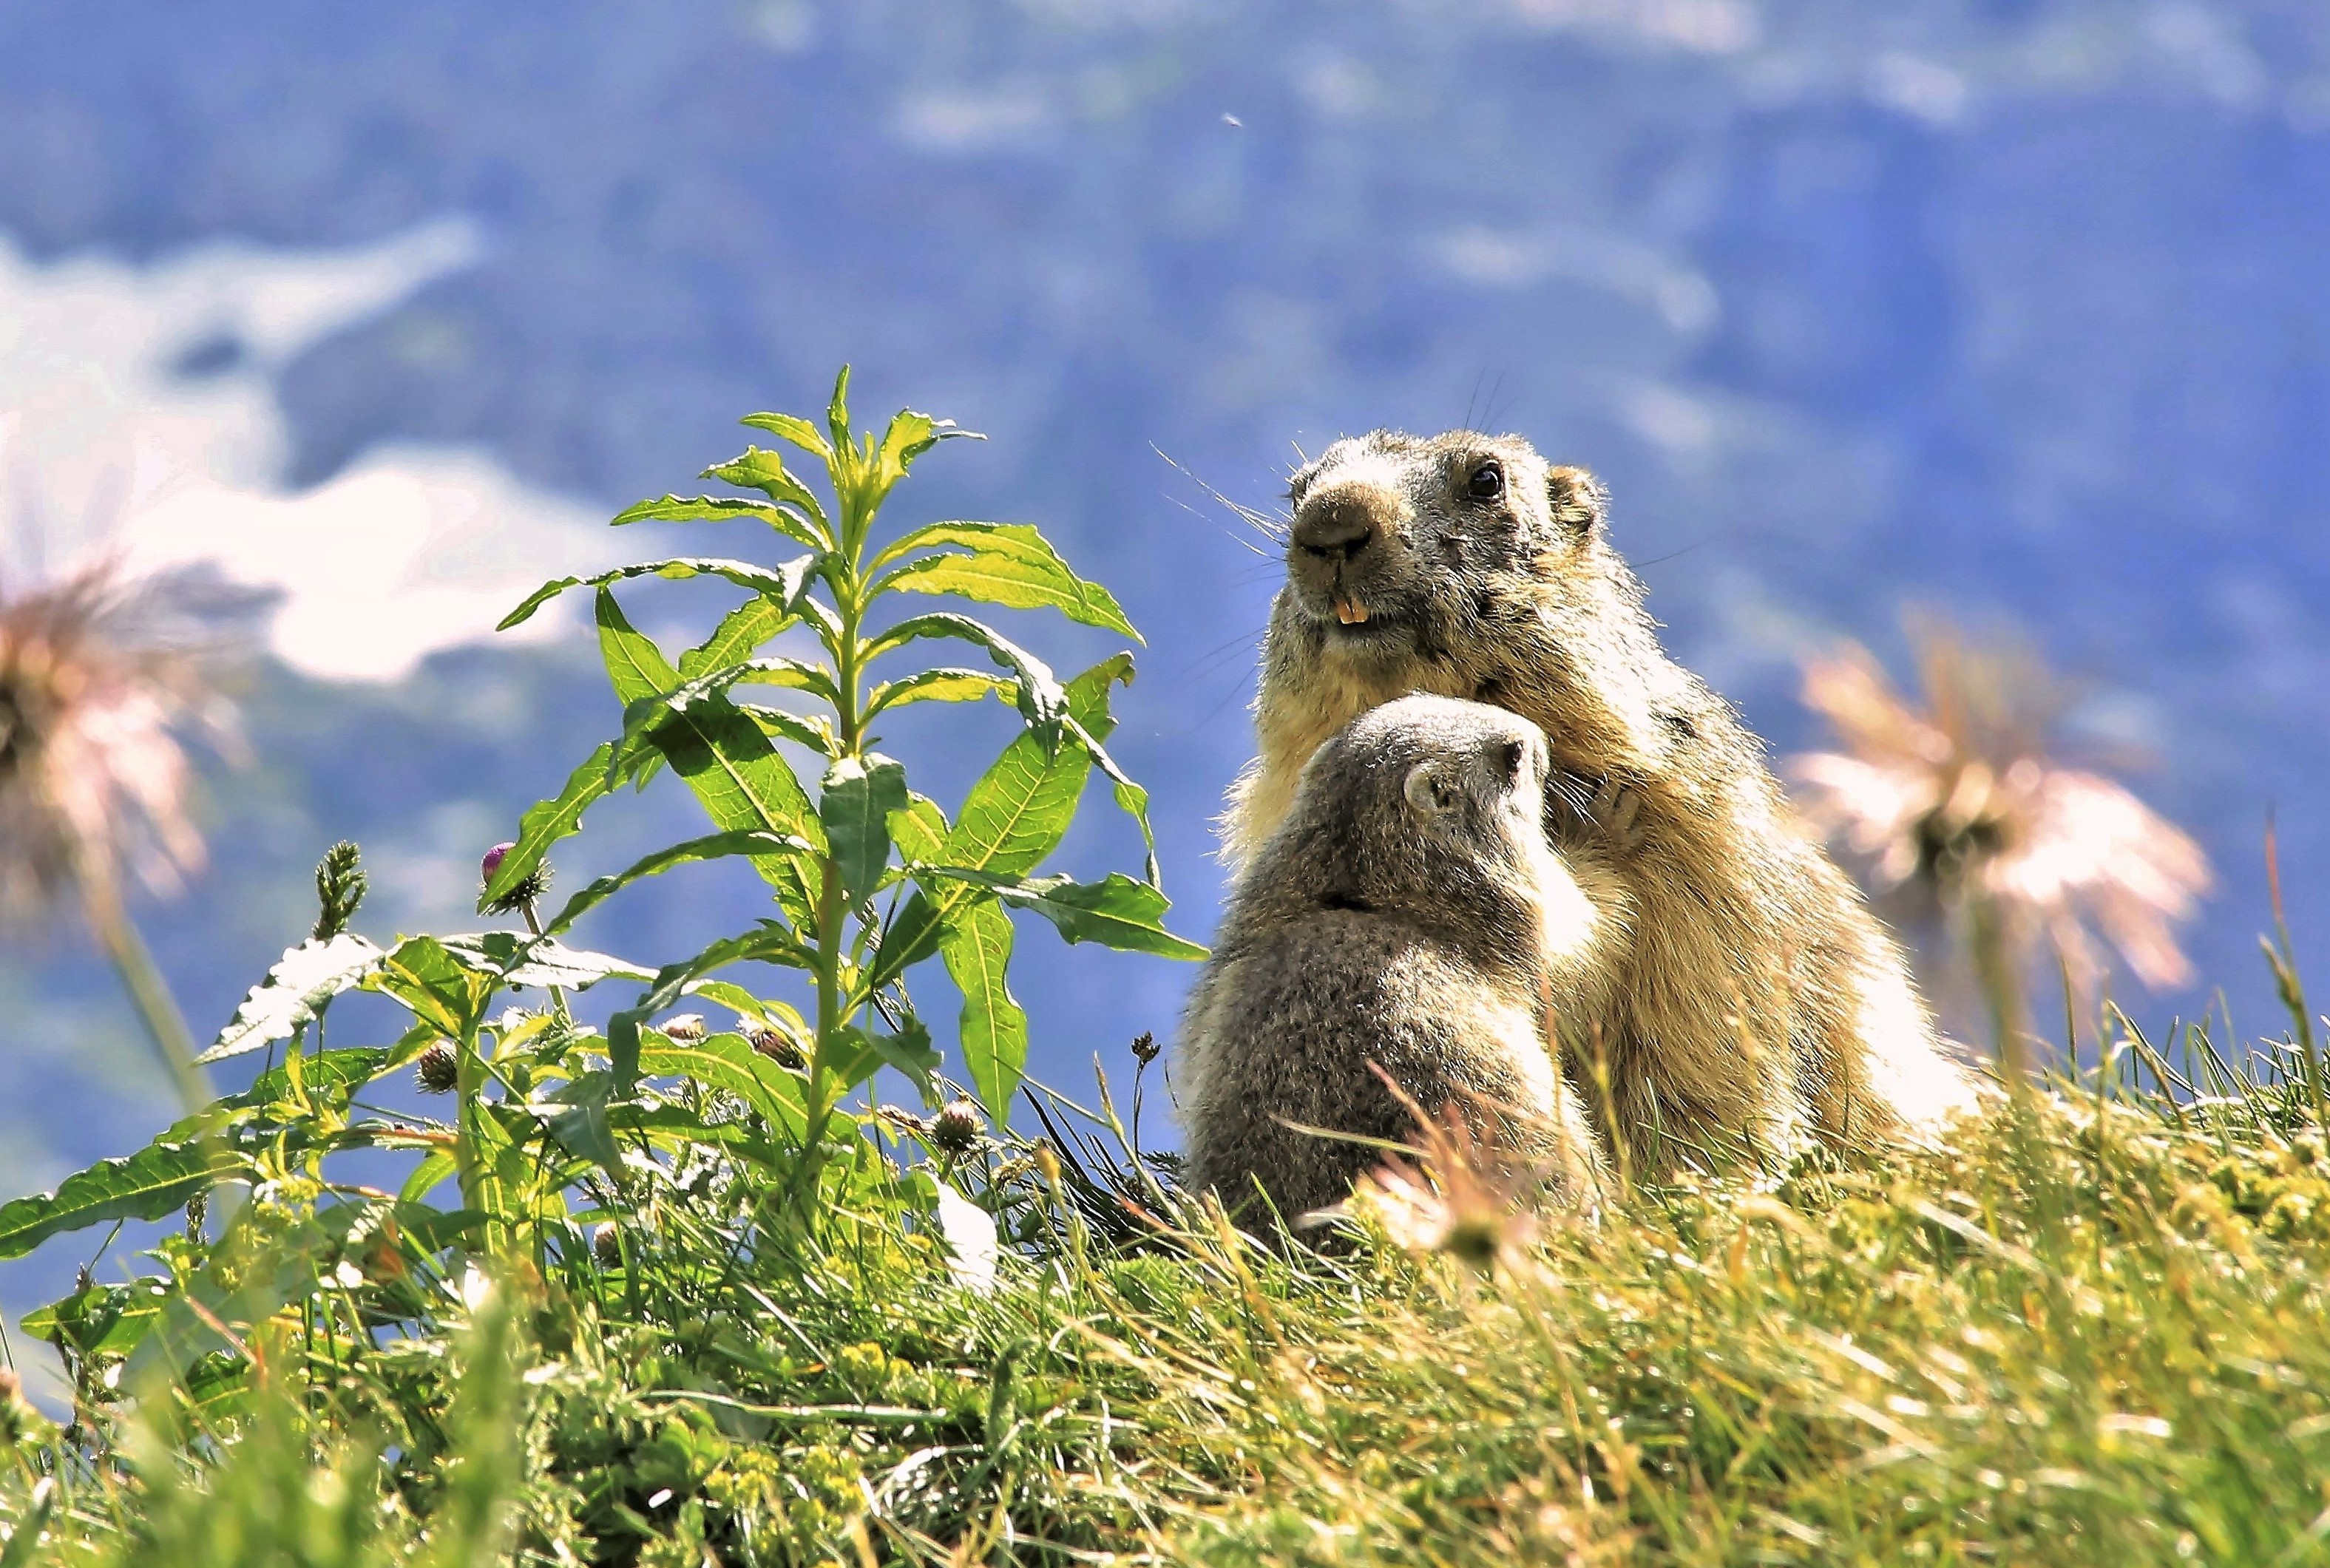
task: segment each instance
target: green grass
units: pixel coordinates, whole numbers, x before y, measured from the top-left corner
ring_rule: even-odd
[[[494,1290],[408,1254],[404,1287],[430,1304],[372,1343],[287,1307],[245,1344],[246,1396],[224,1416],[150,1384],[139,1415],[104,1390],[103,1355],[83,1373],[91,1409],[70,1435],[17,1409],[4,1563],[766,1563],[1122,1560],[1208,1563],[2311,1563],[2330,1555],[2330,1155],[2284,1052],[2193,1104],[2136,1091],[2121,1072],[2001,1109],[1937,1152],[1802,1162],[1777,1182],[1703,1179],[1626,1195],[1596,1225],[1557,1230],[1492,1274],[1367,1239],[1323,1255],[1258,1246],[1186,1203],[1141,1187],[1156,1228],[1130,1221],[1102,1189],[1143,1182],[1104,1129],[1063,1167],[1026,1143],[987,1144],[952,1175],[1002,1215],[1007,1255],[991,1292],[957,1285],[915,1191],[873,1145],[828,1170],[824,1204],[779,1211],[760,1176],[713,1157],[637,1180],[603,1244],[574,1245],[545,1274],[516,1265]],[[736,1109],[699,1094],[711,1120]]]

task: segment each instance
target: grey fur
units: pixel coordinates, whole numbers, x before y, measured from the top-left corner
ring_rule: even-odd
[[[1306,758],[1356,714],[1417,690],[1495,704],[1541,727],[1557,769],[1546,827],[1597,912],[1595,984],[1563,1015],[1562,1048],[1622,1168],[1640,1173],[1671,1166],[1685,1144],[1785,1154],[1813,1136],[1840,1145],[1871,1138],[1931,1138],[1975,1098],[1971,1080],[1944,1052],[1896,945],[1840,870],[1796,827],[1757,739],[1731,707],[1662,649],[1638,581],[1610,541],[1604,489],[1584,470],[1550,465],[1520,438],[1457,430],[1429,439],[1383,431],[1339,441],[1294,477],[1286,581],[1274,606],[1255,711],[1259,757],[1236,789],[1227,832],[1234,858],[1252,855],[1290,808]]]
[[[1192,1185],[1217,1191],[1236,1212],[1253,1203],[1257,1184],[1286,1220],[1348,1197],[1357,1176],[1384,1157],[1378,1150],[1290,1129],[1284,1122],[1400,1142],[1415,1132],[1414,1118],[1369,1066],[1376,1062],[1429,1113],[1453,1102],[1514,1160],[1544,1169],[1554,1201],[1576,1204],[1592,1185],[1596,1161],[1579,1100],[1561,1076],[1544,1030],[1588,963],[1596,923],[1592,907],[1541,833],[1548,751],[1537,727],[1507,711],[1471,702],[1417,694],[1370,709],[1319,748],[1304,769],[1290,811],[1243,875],[1186,1013],[1177,1068]]]

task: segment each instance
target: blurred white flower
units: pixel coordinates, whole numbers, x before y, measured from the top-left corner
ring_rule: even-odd
[[[1972,646],[1956,631],[1937,624],[1915,629],[1923,705],[1896,691],[1869,651],[1854,644],[1807,664],[1804,700],[1830,721],[1841,748],[1794,758],[1788,768],[1807,820],[1864,867],[1873,891],[1909,920],[1946,917],[1980,903],[1994,912],[2011,959],[2027,963],[2044,938],[2062,957],[2083,987],[2099,978],[2108,948],[2149,987],[2182,985],[2192,974],[2174,929],[2193,915],[2212,878],[2207,860],[2193,839],[2108,778],[2060,764],[2048,754],[2048,738],[2062,706],[2061,692],[2031,652],[2013,645]]]

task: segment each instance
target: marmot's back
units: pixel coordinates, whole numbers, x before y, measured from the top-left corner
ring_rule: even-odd
[[[1543,738],[1513,714],[1478,704],[1416,695],[1370,711],[1322,747],[1304,771],[1293,812],[1243,876],[1186,1014],[1178,1067],[1192,1185],[1214,1188],[1236,1210],[1261,1187],[1286,1219],[1340,1200],[1380,1151],[1293,1129],[1287,1123],[1375,1139],[1407,1139],[1414,1118],[1372,1069],[1377,1065],[1428,1112],[1455,1102],[1512,1158],[1546,1165],[1557,1193],[1574,1200],[1591,1176],[1592,1144],[1545,1043],[1541,1020],[1587,961],[1594,929],[1593,911],[1540,835],[1545,762]]]

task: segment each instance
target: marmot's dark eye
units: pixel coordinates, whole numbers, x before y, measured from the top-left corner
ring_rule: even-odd
[[[1492,459],[1479,464],[1472,472],[1467,481],[1466,493],[1470,498],[1478,501],[1493,501],[1501,497],[1504,490],[1504,477],[1501,464]]]

